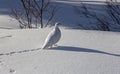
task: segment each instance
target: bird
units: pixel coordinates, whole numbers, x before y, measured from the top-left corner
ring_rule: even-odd
[[[55,25],[52,31],[48,34],[42,47],[42,49],[52,48],[52,47],[56,45],[56,43],[60,40],[61,36],[61,32],[58,26],[59,25],[61,24],[59,23],[55,23]]]

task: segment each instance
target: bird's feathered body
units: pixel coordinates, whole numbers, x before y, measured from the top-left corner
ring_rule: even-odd
[[[49,48],[47,47],[52,47],[54,45],[60,40],[61,36],[61,32],[57,24],[59,23],[56,23],[54,28],[48,35],[43,46],[42,45],[42,49]]]

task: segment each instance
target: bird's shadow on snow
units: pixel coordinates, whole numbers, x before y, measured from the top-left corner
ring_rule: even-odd
[[[104,54],[114,56],[120,57],[120,54],[116,54],[103,51],[93,49],[83,48],[76,47],[68,46],[59,46],[57,47],[51,48],[51,50],[56,50],[69,51],[82,52],[93,53]]]

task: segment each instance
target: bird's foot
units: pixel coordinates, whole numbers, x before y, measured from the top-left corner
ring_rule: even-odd
[[[53,45],[48,47],[49,48],[53,48],[59,46],[56,44]]]

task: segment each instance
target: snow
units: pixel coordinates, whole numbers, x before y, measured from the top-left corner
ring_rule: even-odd
[[[120,42],[119,37],[120,39],[120,33],[96,31],[91,31],[68,29],[61,29],[62,33],[62,37],[60,41],[58,43],[58,47],[56,47],[49,49],[40,49],[45,39],[45,38],[51,29],[52,28],[44,28],[46,29],[37,30],[39,29],[34,29],[28,30],[30,29],[20,30],[0,30],[0,37],[2,37],[4,36],[4,38],[0,39],[0,53],[1,53],[0,57],[1,65],[0,63],[1,69],[0,74],[11,74],[10,70],[16,71],[12,73],[19,74],[40,74],[38,73],[45,74],[80,74],[78,73],[87,74],[118,74],[120,73],[119,68],[120,70],[120,49],[119,51],[120,45],[119,47]],[[6,34],[7,37],[5,37]]]
[[[56,5],[58,10],[53,20],[53,22],[58,22],[59,20],[60,24],[61,22],[63,27],[74,28],[79,28],[80,30],[81,26],[78,25],[81,24],[84,26],[86,26],[87,23],[87,27],[87,28],[91,28],[91,26],[95,26],[97,24],[89,24],[88,26],[88,23],[89,21],[88,18],[85,17],[80,15],[80,11],[79,13],[78,10],[75,8],[81,8],[81,2],[85,3],[87,7],[88,7],[90,11],[94,13],[97,12],[98,14],[105,13],[104,9],[105,9],[104,5],[105,7],[105,0],[100,0],[102,1],[98,0],[97,1],[93,0],[87,0],[89,1],[85,0],[73,0],[75,1],[71,0],[53,0],[53,4]],[[88,21],[88,22],[85,22],[87,21]]]
[[[6,15],[0,15],[0,19],[3,19],[1,20],[0,21],[0,29],[12,29],[19,28],[19,24],[16,20],[11,18],[10,16]]]
[[[0,74],[120,74],[120,33],[118,32],[111,32],[99,31],[93,30],[95,31],[89,30],[74,29],[78,27],[77,25],[74,25],[79,22],[77,14],[73,15],[70,14],[76,13],[68,6],[77,5],[78,1],[80,0],[58,0],[54,0],[52,1],[62,5],[60,6],[60,11],[53,21],[53,23],[57,21],[58,22],[59,22],[64,25],[60,27],[61,33],[61,38],[59,42],[56,44],[59,46],[48,49],[41,49],[46,37],[53,28],[53,27],[49,28],[49,27],[42,29],[19,29],[19,23],[8,15],[9,10],[9,6],[4,6],[5,1],[0,1]],[[9,4],[7,5],[12,4],[11,0]],[[14,6],[14,5],[15,4],[11,5]],[[98,0],[101,1],[103,0]],[[72,1],[77,1],[75,2]],[[70,12],[69,14],[67,13]],[[73,29],[70,28],[75,28]]]

